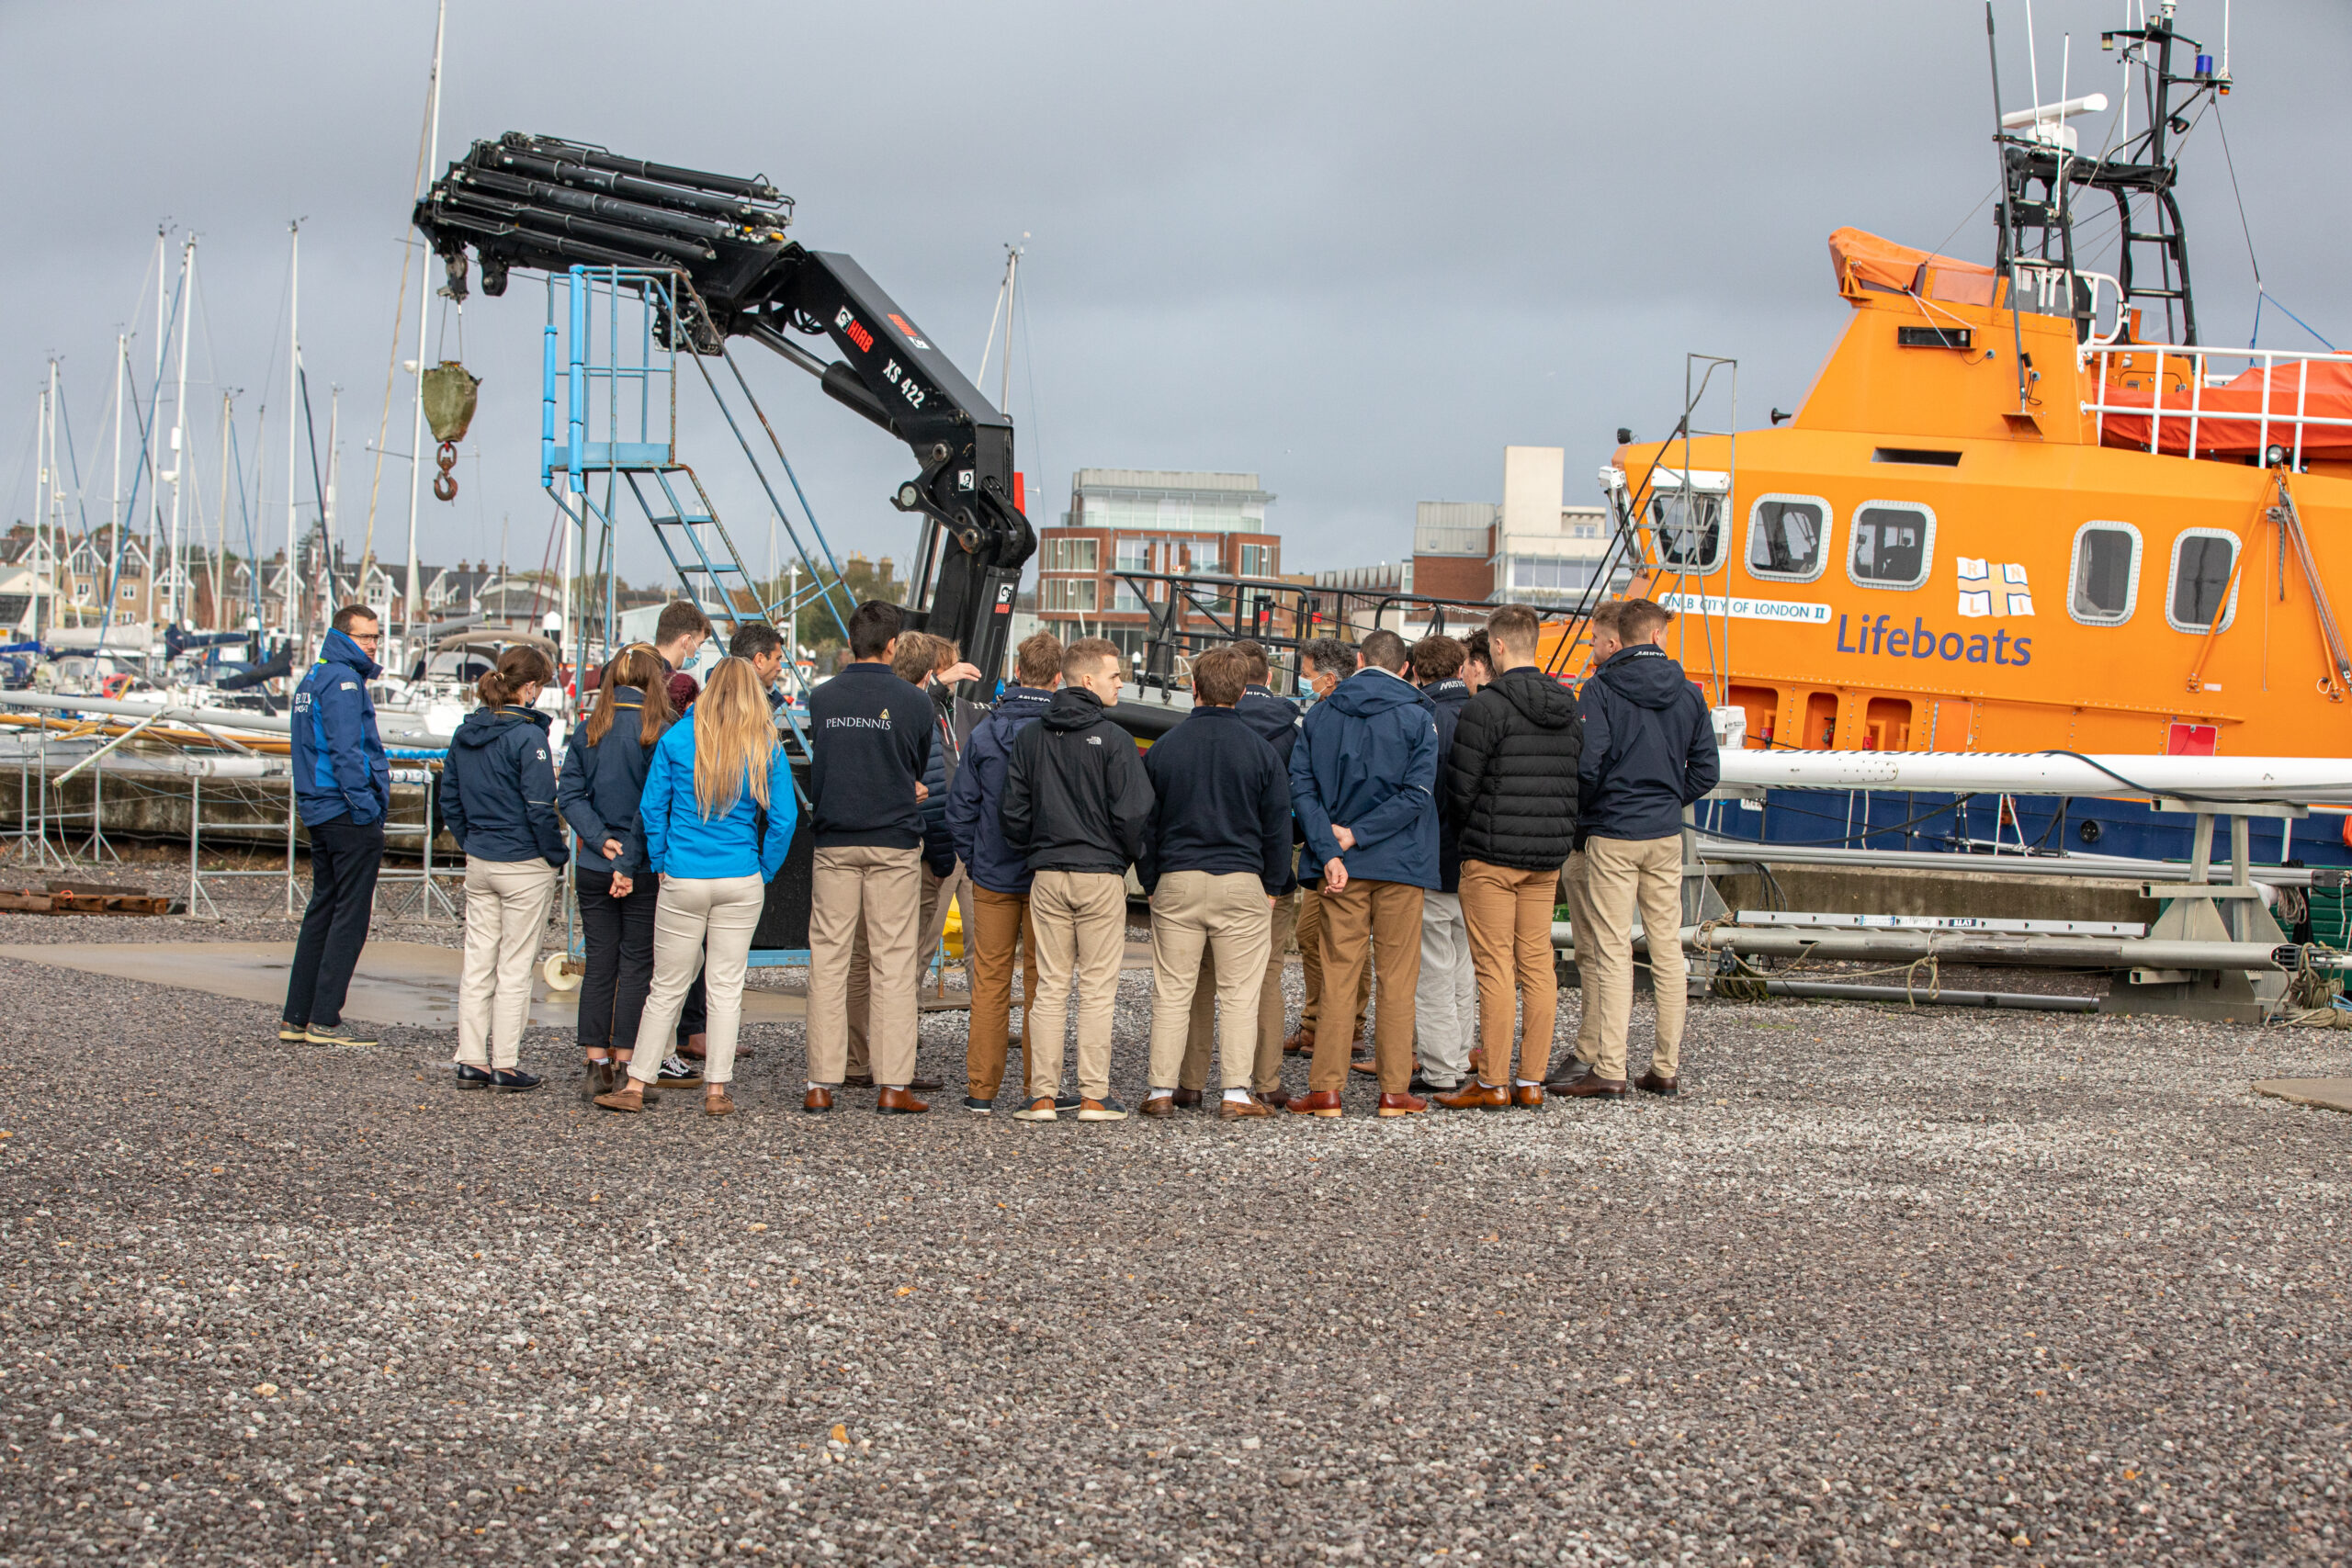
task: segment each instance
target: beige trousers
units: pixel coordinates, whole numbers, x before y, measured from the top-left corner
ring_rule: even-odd
[[[1378,998],[1374,1016],[1374,1046],[1380,1089],[1385,1095],[1408,1093],[1412,1066],[1415,992],[1419,976],[1422,887],[1386,881],[1351,880],[1342,892],[1319,894],[1327,1001],[1335,1002],[1361,990],[1367,972],[1378,971]],[[1352,1041],[1343,1029],[1318,1030],[1310,1066],[1310,1091],[1340,1091],[1347,1082]],[[1341,1022],[1342,1012],[1335,1006],[1329,1021]]]
[[[653,1083],[662,1060],[673,1049],[679,1013],[698,965],[705,980],[707,1016],[705,1084],[722,1086],[731,1081],[750,947],[764,906],[765,884],[757,874],[727,878],[662,877],[654,930],[654,973],[629,1066],[629,1077],[640,1083]]]
[[[1468,1073],[1468,1055],[1478,1035],[1479,988],[1463,895],[1427,891],[1424,897],[1420,940],[1421,964],[1415,1001],[1416,1051],[1421,1071],[1431,1085],[1450,1089],[1458,1087]]]
[[[1598,1005],[1600,1016],[1594,1074],[1606,1080],[1625,1081],[1632,996],[1631,925],[1637,907],[1646,934],[1657,1012],[1657,1037],[1650,1069],[1662,1077],[1676,1077],[1687,1006],[1687,962],[1680,942],[1683,844],[1680,834],[1644,841],[1589,838],[1586,850],[1595,938],[1589,958],[1580,935],[1577,953],[1589,1005]]]
[[[1283,1043],[1285,1037],[1286,1005],[1282,978],[1298,919],[1299,898],[1296,891],[1281,898],[1272,908],[1267,960],[1258,994],[1257,1015],[1258,1039],[1251,1087],[1261,1097],[1282,1088]],[[1197,1091],[1205,1088],[1212,1050],[1218,987],[1214,949],[1204,945],[1187,1029],[1186,1044],[1177,1083],[1184,1089]]]
[[[515,1067],[532,998],[533,971],[560,870],[539,859],[502,863],[469,856],[464,883],[467,894],[458,1021],[458,1063],[509,1070]]]
[[[880,1086],[904,1088],[914,1077],[920,996],[918,945],[922,874],[919,849],[852,846],[817,849],[814,855],[809,936],[811,958],[807,1028],[808,1081],[839,1086],[847,1072],[851,1013],[850,977],[853,952],[862,932],[866,946],[871,976],[868,1002],[874,1080]]]
[[[845,1070],[850,1078],[865,1079],[872,1077],[869,1032],[871,997],[871,960],[865,929],[861,923],[854,938],[848,976],[848,1040]],[[948,877],[940,877],[924,865],[921,871],[922,889],[916,951],[917,987],[927,973],[943,934],[949,889],[960,904],[967,904],[969,887],[959,861]],[[965,907],[965,925],[968,933],[971,922],[970,909]]]
[[[1563,898],[1568,908],[1572,940],[1578,944],[1579,1003],[1574,1059],[1589,1066],[1598,1057],[1600,1010],[1594,1005],[1589,983],[1585,981],[1581,949],[1595,922],[1589,889],[1589,858],[1585,851],[1577,851],[1569,856],[1559,877]]]
[[[1519,1078],[1540,1083],[1546,1076],[1556,1020],[1557,983],[1549,932],[1558,874],[1557,868],[1532,871],[1466,859],[1462,863],[1461,897],[1476,978],[1485,1084],[1510,1087],[1515,1021],[1519,1023]]]
[[[1204,958],[1214,960],[1223,1019],[1221,1056],[1223,1086],[1230,1090],[1251,1088],[1260,1038],[1258,1007],[1272,935],[1272,911],[1261,878],[1253,874],[1177,871],[1161,875],[1151,897],[1154,984],[1149,1078],[1155,1095],[1177,1088]]]
[[[1037,973],[1035,992],[1024,1014],[1023,1050],[1030,1100],[1056,1096],[1066,1057],[1066,1030],[1072,983],[1077,984],[1077,1072],[1081,1096],[1099,1100],[1107,1100],[1115,991],[1125,939],[1125,879],[1118,874],[1046,870],[1035,874],[1029,901]]]

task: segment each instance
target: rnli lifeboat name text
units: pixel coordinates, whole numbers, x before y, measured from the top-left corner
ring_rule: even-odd
[[[2005,629],[1987,635],[1935,630],[1918,616],[1909,630],[1896,626],[1893,615],[1864,615],[1849,632],[1849,616],[1841,613],[1837,619],[1837,652],[1925,659],[2022,667],[2031,663],[2030,637],[2014,637]]]

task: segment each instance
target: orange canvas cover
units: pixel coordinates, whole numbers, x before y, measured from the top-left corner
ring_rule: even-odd
[[[2206,387],[2196,396],[2196,457],[2259,457],[2263,442],[2296,450],[2294,421],[2299,408],[2306,417],[2352,422],[2352,364],[2337,361],[2288,361],[2268,369],[2256,366],[2221,387]],[[2120,367],[2109,376],[2101,399],[2111,410],[2104,414],[2099,443],[2108,447],[2149,449],[2151,417],[2110,412],[2117,404],[2148,409],[2154,399],[2155,376]],[[2174,368],[2185,363],[2178,355],[2167,355],[2158,414],[2157,450],[2169,455],[2189,456],[2191,390]],[[2302,454],[2333,458],[2352,454],[2352,423],[2303,426]],[[2265,423],[2266,375],[2268,418]]]
[[[1842,227],[1829,236],[1829,248],[1841,293],[1866,290],[1913,294],[1951,302],[1990,305],[1995,301],[1996,275],[1991,267],[1908,247],[1850,227]]]

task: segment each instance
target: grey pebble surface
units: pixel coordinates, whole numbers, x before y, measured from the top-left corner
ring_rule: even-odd
[[[799,1028],[755,1028],[733,1118],[705,1119],[690,1090],[634,1119],[583,1106],[568,1039],[535,1031],[525,1061],[554,1080],[531,1096],[454,1094],[447,1034],[394,1029],[370,1051],[278,1047],[265,1006],[1,959],[8,1022],[0,1056],[0,1562],[2342,1562],[2352,1557],[2352,1378],[2346,1371],[2349,1117],[2252,1097],[2254,1078],[2345,1073],[2346,1035],[2082,1016],[1772,1003],[1695,1008],[1679,1099],[1380,1122],[1360,1075],[1341,1122],[1024,1123],[960,1111],[961,1014],[924,1019],[923,1066],[951,1082],[925,1118],[877,1118],[855,1090],[831,1118],[799,1115]],[[246,889],[230,922],[0,915],[0,942],[284,939],[263,889]],[[1140,1098],[1148,977],[1122,980],[1114,1092]],[[391,922],[378,936],[454,942],[448,923]]]

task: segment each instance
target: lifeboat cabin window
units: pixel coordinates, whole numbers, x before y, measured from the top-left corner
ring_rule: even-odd
[[[1934,517],[1926,508],[1904,503],[1871,502],[1856,508],[1849,563],[1849,576],[1857,586],[1902,590],[1917,588],[1926,581],[1931,567]]]
[[[2237,536],[2223,530],[2187,529],[2175,542],[2167,599],[2167,620],[2176,630],[2202,634],[2213,626],[2217,616],[2223,630],[2233,617],[2236,596],[2232,580],[2238,544]]]
[[[1679,490],[1653,496],[1650,508],[1661,564],[1680,572],[1704,575],[1721,565],[1723,496],[1704,493],[1687,495]]]
[[[1752,576],[1808,582],[1819,577],[1825,565],[1829,513],[1828,503],[1818,498],[1786,495],[1769,495],[1759,498],[1751,510],[1747,564]]]
[[[2138,530],[2128,523],[2093,522],[2082,525],[2075,537],[2068,591],[2069,612],[2077,622],[2094,626],[2120,626],[2129,619],[2136,605],[2141,540]]]

